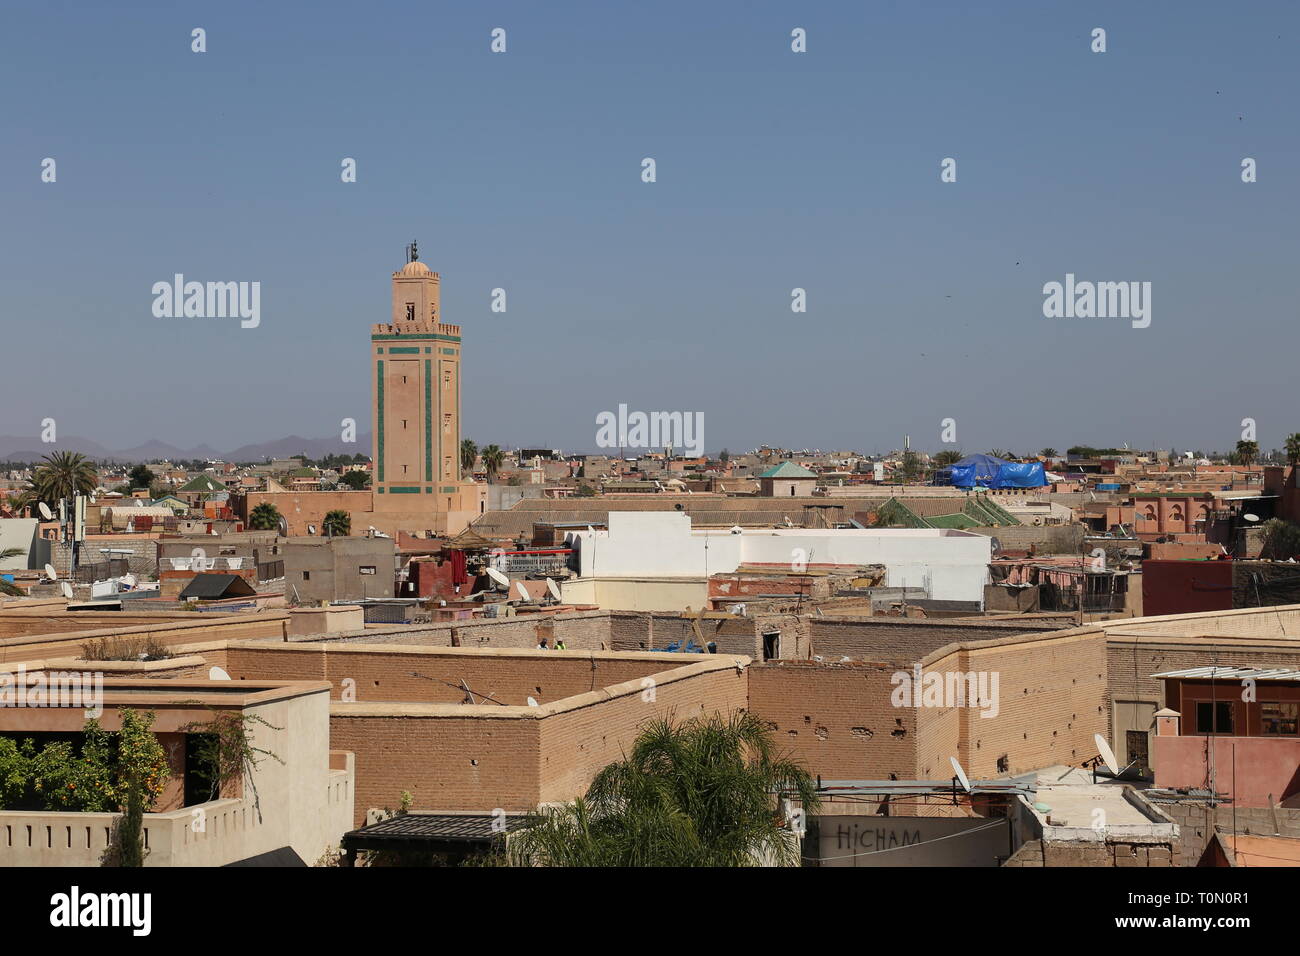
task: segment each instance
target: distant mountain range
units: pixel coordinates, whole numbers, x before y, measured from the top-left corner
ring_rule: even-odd
[[[275,440],[244,445],[228,451],[217,450],[206,444],[190,448],[183,448],[157,440],[151,440],[130,448],[114,450],[90,439],[72,436],[50,444],[43,443],[38,437],[0,436],[0,461],[37,461],[54,451],[79,452],[94,460],[132,463],[164,460],[218,459],[234,462],[258,462],[272,458],[284,458],[300,454],[315,459],[331,454],[370,454],[372,446],[370,434],[359,434],[355,443],[344,443],[338,437],[309,439],[294,435]]]

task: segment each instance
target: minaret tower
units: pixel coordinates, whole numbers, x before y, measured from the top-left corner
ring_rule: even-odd
[[[448,512],[462,509],[459,467],[460,425],[460,327],[440,322],[440,276],[419,261],[415,242],[407,248],[407,263],[392,275],[392,311],[389,323],[372,325],[371,342],[374,453],[373,493],[375,512]]]

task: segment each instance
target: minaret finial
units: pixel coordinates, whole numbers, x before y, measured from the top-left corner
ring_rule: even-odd
[[[408,261],[413,262],[418,260],[418,240],[413,240],[407,247]]]

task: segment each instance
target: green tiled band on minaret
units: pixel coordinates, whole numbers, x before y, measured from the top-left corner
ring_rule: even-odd
[[[376,378],[377,386],[377,428],[376,432],[377,438],[377,460],[375,464],[377,473],[376,483],[382,483],[384,479],[384,361],[378,361]]]

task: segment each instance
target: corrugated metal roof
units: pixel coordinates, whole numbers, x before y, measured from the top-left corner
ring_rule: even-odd
[[[1150,675],[1154,678],[1203,679],[1239,680],[1244,679],[1261,680],[1300,681],[1300,670],[1292,668],[1258,668],[1215,666],[1198,667],[1164,672]]]

